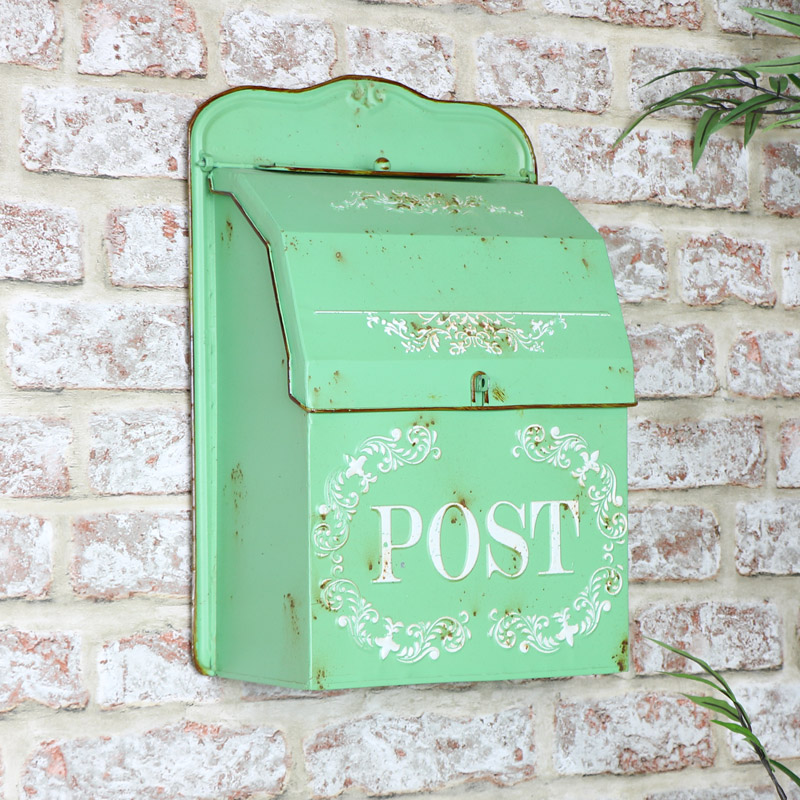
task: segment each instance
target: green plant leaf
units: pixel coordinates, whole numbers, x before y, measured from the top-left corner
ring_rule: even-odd
[[[725,124],[729,124],[741,117],[756,109],[772,104],[776,102],[776,98],[769,96],[758,96],[742,102],[736,108],[724,115],[721,121]]]
[[[694,171],[703,153],[710,136],[722,126],[719,121],[723,111],[720,109],[709,109],[703,114],[698,122],[695,133],[692,152],[692,165]]]
[[[755,17],[792,33],[796,35],[800,35],[800,16],[792,13],[772,10],[760,9],[749,7],[743,7],[743,9]]]
[[[756,132],[763,114],[758,111],[749,111],[745,117],[744,130],[744,145],[746,147],[752,137]]]
[[[798,122],[800,122],[800,115],[796,115],[798,116],[794,116],[780,120],[769,125],[764,127],[763,130],[766,131],[781,127]]]
[[[778,94],[782,94],[788,86],[788,77],[782,74],[777,76],[770,76],[769,81],[770,87]]]
[[[709,679],[692,673],[676,672],[665,672],[664,674],[679,678],[684,678],[705,684],[728,697],[733,701],[736,699],[721,686]]]
[[[684,99],[697,95],[702,95],[706,96],[707,92],[730,88],[742,88],[740,83],[732,79],[726,79],[722,80],[715,80],[691,86],[672,94],[662,99],[649,104],[648,109],[654,108],[657,110],[668,105],[673,105]]]
[[[730,730],[743,736],[757,752],[764,750],[760,741],[752,731],[740,724],[721,720],[712,720],[712,723]]]
[[[751,69],[761,73],[785,74],[790,73],[797,73],[800,69],[800,55],[794,55],[788,57],[766,61],[749,63],[746,66]]]
[[[713,712],[722,714],[737,722],[741,721],[737,709],[725,701],[710,697],[690,695],[684,693],[683,696],[689,699],[697,705]]]
[[[722,687],[726,690],[726,694],[732,699],[734,698],[733,693],[730,687],[722,676],[701,659],[692,655],[685,651],[650,637],[643,637],[653,642],[664,648],[693,662],[698,664],[702,669],[720,683]],[[682,675],[682,673],[670,673],[677,675]]]
[[[791,73],[786,76],[791,83],[798,88],[800,88],[800,76]]]
[[[800,787],[800,777],[787,767],[780,762],[772,759],[768,759],[769,763],[784,773],[795,783]]]

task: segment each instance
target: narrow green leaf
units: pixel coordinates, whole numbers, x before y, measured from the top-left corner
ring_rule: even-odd
[[[684,678],[705,684],[728,697],[732,700],[736,699],[721,686],[708,679],[698,675],[690,673],[676,672],[671,672],[669,673],[662,673],[664,674],[679,678]]]
[[[778,74],[795,73],[800,71],[800,56],[794,55],[787,57],[768,61],[748,63],[746,66],[751,69],[761,73],[771,73]]]
[[[791,83],[798,88],[800,88],[800,76],[791,73],[786,76]]]
[[[721,121],[725,124],[729,124],[753,110],[772,104],[776,102],[776,98],[769,96],[759,96],[750,99],[739,104],[735,109],[724,115]]]
[[[800,16],[791,13],[772,10],[759,9],[750,7],[744,7],[743,9],[755,17],[792,33],[796,35],[800,35]]]
[[[763,115],[760,111],[751,111],[745,116],[744,131],[744,145],[746,146],[756,132],[760,121]]]
[[[730,730],[743,736],[757,751],[760,750],[763,752],[763,747],[760,741],[750,730],[739,724],[720,720],[712,720],[712,723]]]
[[[737,709],[724,701],[719,699],[702,696],[689,695],[684,693],[683,696],[689,699],[696,704],[713,712],[723,714],[736,722],[740,722],[740,718]]]
[[[780,770],[784,773],[796,784],[800,787],[800,777],[796,774],[790,769],[781,763],[777,761],[772,759],[768,759],[769,763]]]
[[[648,107],[666,102],[673,103],[686,97],[699,94],[705,94],[708,92],[729,88],[742,88],[740,82],[730,79],[716,80],[694,85],[674,93],[661,100],[651,103]]]
[[[763,130],[766,131],[781,127],[798,122],[800,122],[800,115],[798,115],[783,119],[764,127]]]
[[[710,675],[722,685],[729,695],[733,700],[733,694],[730,687],[721,675],[708,665],[705,661],[682,650],[650,637],[645,638],[672,652],[698,664],[704,671]],[[672,673],[676,675],[681,673]]]

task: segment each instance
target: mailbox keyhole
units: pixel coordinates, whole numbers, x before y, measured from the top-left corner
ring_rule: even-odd
[[[472,375],[471,382],[471,402],[483,406],[489,404],[489,380],[487,375],[481,371],[477,371]]]

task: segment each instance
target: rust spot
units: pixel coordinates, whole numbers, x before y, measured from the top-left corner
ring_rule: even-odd
[[[590,269],[589,265],[586,259],[584,258],[581,259],[581,260],[585,268],[588,270]]]
[[[620,672],[626,671],[628,668],[628,653],[629,643],[627,635],[621,642],[619,649],[613,658]]]
[[[373,570],[373,562],[370,558],[367,563],[368,571],[372,572],[371,571]]]
[[[323,668],[321,668],[316,671],[316,683],[320,689],[324,688],[323,682],[326,677],[326,670]]]
[[[288,614],[292,631],[296,636],[300,636],[300,629],[295,602],[295,601],[291,593],[286,593],[284,596],[284,604],[287,609]]]
[[[333,377],[335,382],[338,383],[341,377],[340,372],[336,369],[333,373]]]
[[[494,386],[491,390],[492,397],[499,402],[505,402],[506,398],[506,394],[504,390],[500,387]]]
[[[230,241],[232,240],[233,232],[233,228],[232,224],[230,220],[226,220],[226,223],[225,223],[228,240]]]
[[[344,259],[342,254],[341,251],[336,251],[335,256],[335,257],[337,261],[342,262]]]

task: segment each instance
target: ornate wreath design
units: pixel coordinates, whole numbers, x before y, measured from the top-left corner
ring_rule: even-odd
[[[427,348],[437,353],[442,343],[449,343],[450,355],[462,355],[470,349],[479,349],[491,355],[500,355],[506,350],[513,352],[524,350],[531,352],[544,352],[545,337],[551,336],[559,329],[567,329],[567,321],[562,315],[545,319],[531,318],[527,330],[520,326],[515,314],[504,312],[419,312],[402,316],[367,312],[366,319],[368,328],[382,326],[386,335],[399,337],[403,348],[408,353],[423,351]]]
[[[572,648],[576,636],[590,635],[596,628],[603,613],[611,609],[610,597],[616,596],[622,588],[624,567],[614,563],[613,551],[615,546],[626,544],[627,518],[622,510],[623,500],[617,493],[617,480],[613,469],[607,464],[599,461],[599,450],[591,452],[584,438],[574,433],[562,434],[557,426],[551,429],[549,441],[543,426],[533,424],[517,433],[519,444],[512,449],[513,456],[518,458],[523,454],[535,462],[548,463],[558,468],[567,470],[583,489],[588,485],[587,493],[600,533],[609,540],[603,546],[603,560],[609,563],[593,571],[588,583],[571,605],[551,615],[525,615],[518,612],[501,613],[495,608],[489,613],[493,624],[488,634],[503,648],[513,648],[518,642],[521,652],[535,650],[544,653],[557,652],[565,643]],[[581,615],[576,623],[569,620],[573,611]]]
[[[351,522],[357,511],[360,500],[379,476],[407,466],[421,464],[429,458],[438,459],[442,453],[436,445],[436,433],[423,426],[413,425],[404,435],[398,427],[388,436],[373,436],[365,440],[353,455],[345,455],[346,466],[328,476],[325,488],[325,502],[317,509],[323,520],[312,529],[312,540],[317,558],[331,558],[331,576],[323,581],[320,588],[320,601],[323,607],[337,615],[337,625],[348,629],[355,642],[364,649],[376,649],[382,660],[392,655],[401,662],[413,663],[427,656],[434,660],[443,652],[458,652],[472,635],[467,626],[468,614],[462,611],[457,617],[441,616],[434,620],[408,623],[382,616],[378,610],[364,598],[357,584],[343,576],[343,555],[339,552],[348,541]]]

